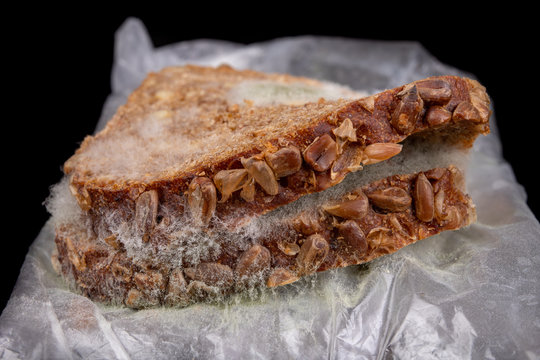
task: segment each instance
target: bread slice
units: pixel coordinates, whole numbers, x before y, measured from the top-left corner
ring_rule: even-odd
[[[183,306],[196,302],[221,300],[229,294],[250,288],[263,286],[272,287],[285,285],[316,272],[367,262],[375,258],[392,253],[407,245],[447,230],[460,229],[476,220],[475,208],[469,196],[463,192],[463,176],[455,166],[444,168],[436,168],[412,174],[394,175],[355,188],[335,199],[312,201],[309,208],[284,217],[277,214],[277,220],[272,223],[273,232],[258,232],[249,243],[230,241],[225,237],[219,238],[221,250],[211,261],[197,261],[189,258],[181,265],[174,261],[163,261],[152,264],[137,261],[127,253],[120,243],[99,241],[86,231],[73,225],[65,225],[58,228],[55,239],[58,251],[52,256],[55,268],[73,283],[84,294],[94,300],[137,308],[162,305]]]
[[[225,66],[214,68],[185,66],[168,68],[149,76],[120,109],[100,133],[86,138],[74,156],[67,161],[64,168],[70,182],[70,189],[95,230],[103,239],[112,236],[102,221],[114,212],[114,223],[133,223],[143,239],[150,242],[161,220],[191,222],[194,226],[213,227],[224,225],[229,228],[248,223],[250,219],[294,201],[307,194],[324,190],[341,182],[347,174],[392,157],[402,150],[401,142],[412,136],[425,136],[434,142],[447,141],[463,147],[471,146],[478,135],[489,133],[489,99],[483,86],[474,80],[450,76],[440,76],[421,80],[367,97],[362,97],[347,89],[310,79],[278,74],[266,74],[247,70],[241,71]]]

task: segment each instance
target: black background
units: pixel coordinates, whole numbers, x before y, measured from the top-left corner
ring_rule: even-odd
[[[113,56],[114,33],[129,15],[143,20],[156,46],[190,39],[209,38],[229,40],[246,44],[278,37],[310,34],[382,40],[417,40],[442,62],[475,74],[486,87],[493,101],[503,144],[503,155],[512,165],[518,181],[525,186],[528,196],[528,204],[538,217],[538,186],[534,177],[538,161],[538,141],[533,131],[538,121],[536,94],[527,90],[535,83],[534,51],[538,44],[533,40],[532,25],[525,17],[526,8],[518,16],[509,11],[494,14],[486,11],[472,12],[469,7],[447,5],[441,10],[424,8],[425,12],[399,10],[337,7],[326,7],[315,16],[306,12],[317,6],[312,4],[298,13],[274,4],[275,10],[237,7],[218,9],[208,3],[199,8],[165,8],[163,4],[153,4],[160,7],[159,11],[136,9],[114,12],[103,9],[27,9],[19,14],[3,13],[3,21],[16,20],[3,31],[5,68],[4,89],[10,94],[3,97],[3,168],[4,226],[2,260],[2,298],[0,309],[4,308],[18,275],[28,248],[49,216],[42,204],[49,192],[49,186],[61,180],[61,165],[76,149],[84,136],[93,132],[103,104],[110,91],[110,75]]]

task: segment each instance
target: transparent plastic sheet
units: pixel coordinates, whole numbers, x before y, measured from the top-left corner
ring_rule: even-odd
[[[540,225],[526,205],[526,194],[516,182],[511,168],[502,158],[493,115],[491,135],[478,139],[473,149],[468,174],[468,189],[477,206],[478,222],[468,228],[431,237],[365,265],[325,272],[273,291],[265,291],[256,301],[237,297],[222,305],[197,304],[183,309],[152,309],[139,311],[97,304],[70,290],[51,268],[50,255],[54,246],[52,225],[48,222],[30,248],[11,298],[0,318],[0,358],[93,359],[252,358],[401,359],[417,358],[428,359],[534,359],[540,357]],[[374,92],[432,75],[451,74],[475,77],[438,62],[419,45],[411,42],[381,42],[319,37],[286,38],[247,46],[215,40],[196,40],[154,49],[143,25],[136,19],[130,19],[118,30],[114,68],[112,76],[113,93],[106,101],[98,130],[149,72],[170,65],[193,63],[208,65],[230,64],[235,67],[308,76],[345,84],[355,89]]]

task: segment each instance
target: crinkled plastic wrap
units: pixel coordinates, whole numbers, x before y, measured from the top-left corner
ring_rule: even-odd
[[[13,294],[0,319],[0,354],[2,358],[164,359],[182,358],[251,359],[276,359],[297,358],[320,359],[432,359],[531,359],[540,357],[540,225],[526,205],[526,194],[515,180],[511,167],[503,160],[493,117],[491,135],[478,139],[473,149],[468,174],[468,190],[477,206],[478,222],[468,228],[435,236],[365,265],[325,272],[263,294],[254,300],[239,297],[220,305],[199,304],[181,309],[154,309],[138,311],[96,304],[72,291],[52,269],[49,256],[54,245],[52,225],[46,224],[29,251]],[[106,102],[98,128],[99,130],[147,73],[169,65],[192,63],[207,65],[230,64],[235,67],[308,76],[345,84],[355,89],[374,92],[433,75],[448,74],[473,76],[442,64],[414,42],[384,42],[318,37],[286,38],[247,46],[215,40],[190,41],[154,49],[143,25],[137,19],[129,19],[118,32],[112,81],[113,93]]]

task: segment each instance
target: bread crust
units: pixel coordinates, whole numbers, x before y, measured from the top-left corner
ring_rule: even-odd
[[[139,308],[163,305],[183,306],[200,301],[212,301],[231,293],[255,286],[278,286],[288,284],[313,273],[367,262],[384,255],[392,253],[407,245],[447,230],[460,229],[476,220],[475,208],[469,196],[464,193],[459,170],[451,165],[449,168],[438,168],[414,174],[396,175],[370,183],[347,194],[336,200],[290,218],[282,219],[281,225],[289,236],[258,237],[248,249],[236,247],[229,242],[221,242],[221,253],[207,262],[178,264],[174,263],[144,264],[133,261],[119,244],[113,241],[101,242],[90,235],[71,226],[58,227],[55,239],[58,251],[54,259],[64,277],[71,280],[80,291],[93,300]]]
[[[272,80],[286,84],[301,83],[320,86],[316,80],[277,74],[265,74],[252,71],[238,71],[226,66],[211,68],[188,66],[166,69],[159,73],[150,75],[130,97],[102,132],[93,137],[87,137],[74,156],[65,163],[64,171],[70,178],[72,192],[82,209],[88,213],[90,218],[98,218],[103,211],[114,209],[122,213],[126,221],[133,220],[138,197],[146,191],[156,191],[160,205],[177,214],[186,212],[186,192],[194,178],[203,176],[212,179],[222,170],[243,169],[242,159],[274,153],[285,147],[294,147],[304,154],[301,167],[298,171],[279,180],[277,194],[269,194],[256,182],[253,197],[248,201],[236,190],[227,201],[217,203],[211,224],[227,222],[231,226],[242,224],[246,217],[260,215],[296,200],[305,195],[323,190],[338,183],[350,171],[357,170],[367,163],[366,159],[330,180],[332,168],[317,172],[308,162],[305,155],[306,149],[326,134],[339,143],[335,131],[346,121],[351,121],[356,141],[346,141],[344,146],[358,145],[363,152],[370,144],[387,143],[397,144],[410,136],[434,136],[469,148],[478,135],[489,133],[489,100],[484,87],[474,80],[450,76],[439,76],[421,80],[362,99],[348,100],[321,100],[311,104],[257,106],[227,103],[225,95],[234,85],[250,80]],[[156,110],[155,97],[161,91],[166,91],[169,97],[185,99],[193,92],[193,97],[179,103],[167,102],[158,108],[178,113],[189,107],[200,106],[212,119],[232,117],[243,123],[253,123],[256,119],[267,118],[270,124],[277,119],[302,120],[282,133],[268,124],[259,131],[273,133],[259,142],[255,141],[219,154],[209,153],[203,156],[204,160],[180,169],[176,169],[148,178],[116,178],[96,173],[85,157],[87,150],[112,135],[130,130],[130,121],[143,119],[143,114]],[[402,126],[396,114],[413,92],[418,92],[421,106],[413,123],[409,120],[410,131]],[[431,108],[440,110],[426,118]],[[178,79],[190,78],[177,86]],[[446,121],[443,114],[450,114]]]

